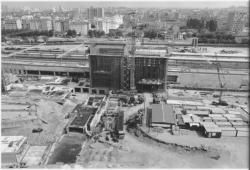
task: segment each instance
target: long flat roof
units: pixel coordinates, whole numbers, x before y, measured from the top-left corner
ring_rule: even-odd
[[[175,124],[177,123],[174,112],[172,105],[168,105],[163,103],[159,104],[152,104],[152,122],[155,123],[162,123],[171,124]]]
[[[171,56],[170,55],[169,60],[184,60],[189,61],[187,60],[192,61],[213,61],[218,62],[216,61],[232,62],[249,62],[249,59],[245,58],[239,58],[241,57],[233,58],[220,58],[222,57],[215,59],[217,58],[212,57],[208,57],[192,56],[187,57],[185,56]]]

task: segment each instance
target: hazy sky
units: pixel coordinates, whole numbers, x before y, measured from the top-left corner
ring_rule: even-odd
[[[226,8],[232,6],[248,6],[248,0],[239,0],[229,1],[231,0],[224,1],[226,0],[220,1],[214,1],[209,0],[205,1],[198,1],[178,0],[172,1],[168,0],[166,1],[91,1],[93,2],[87,1],[34,1],[13,1],[9,2],[5,1],[6,2],[2,1],[2,5],[6,5],[10,7],[19,7],[28,6],[34,8],[48,8],[57,7],[60,5],[63,7],[68,8],[72,8],[76,7],[83,8],[91,6],[98,7],[137,7],[148,8],[152,7],[165,8],[207,8],[205,7],[212,8]]]

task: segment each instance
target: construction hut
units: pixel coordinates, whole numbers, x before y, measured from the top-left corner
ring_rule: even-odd
[[[222,132],[221,128],[220,128],[213,122],[202,122],[201,124],[204,130],[204,136],[205,136],[209,138],[220,138],[222,134]]]
[[[172,126],[177,124],[177,122],[176,117],[174,112],[173,107],[174,106],[163,103],[159,103],[161,104],[152,104],[150,108],[148,108],[147,118],[148,120],[148,126],[153,126],[168,127],[172,128]]]

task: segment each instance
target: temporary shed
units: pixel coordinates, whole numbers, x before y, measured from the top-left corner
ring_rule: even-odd
[[[191,115],[192,122],[188,124],[191,126],[189,127],[195,126],[199,127],[200,125],[200,121],[201,123],[200,117],[199,117],[195,115]]]
[[[173,110],[173,106],[171,105],[166,104],[162,103],[158,104],[153,104],[151,105],[152,109],[152,123],[161,124],[167,124],[173,126],[171,125],[176,125],[177,122],[175,114]]]
[[[242,118],[236,117],[227,117],[228,121],[231,122],[243,122]]]
[[[227,110],[228,114],[233,115],[240,115],[241,113],[239,111],[235,110]]]
[[[191,122],[193,122],[193,120],[192,120],[190,115],[182,115],[182,119],[185,124],[187,124]]]
[[[221,129],[213,122],[202,122],[201,124],[204,129],[204,135],[209,138],[220,138],[221,136]]]
[[[236,128],[237,133],[237,137],[249,137],[249,128]]]
[[[186,115],[182,115],[182,119],[185,124],[188,125],[189,125],[189,127],[195,126],[199,127],[200,125],[201,120],[200,119],[198,116],[190,114]]]
[[[201,117],[205,116],[208,116],[209,115],[209,111],[207,110],[208,111],[202,110],[187,110],[186,112],[187,114],[191,114],[199,116],[203,116]]]
[[[202,120],[204,122],[212,122],[213,121],[211,117],[203,117]]]
[[[197,106],[193,105],[187,105],[183,106],[183,109],[190,110],[196,110],[197,108]]]
[[[210,117],[223,117],[223,114],[209,114]]]
[[[246,128],[250,126],[246,123],[244,122],[236,122],[232,121],[231,123],[233,127],[242,128],[242,127]]]
[[[211,108],[212,115],[213,114],[225,114],[226,113],[224,109],[217,107],[213,108]]]
[[[239,117],[235,114],[223,114],[224,117],[229,118],[234,118]]]
[[[209,107],[203,106],[197,106],[197,110],[208,111],[210,112],[211,111]]]
[[[212,117],[213,122],[227,122],[228,121],[227,118],[223,117]]]
[[[237,132],[235,128],[233,127],[220,127],[222,132],[222,136],[225,136],[236,137]]]
[[[216,124],[216,125],[220,127],[232,127],[232,124],[229,122],[223,122],[219,121],[214,123]]]
[[[182,126],[182,127],[186,125],[183,120],[182,117],[183,115],[178,114],[176,115],[177,119],[177,122],[178,126]]]

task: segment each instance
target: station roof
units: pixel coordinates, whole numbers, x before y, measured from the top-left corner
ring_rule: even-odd
[[[177,122],[175,116],[175,114],[173,110],[173,106],[171,105],[166,104],[162,103],[160,104],[152,104],[152,122],[155,123],[159,123],[172,124],[176,124]]]
[[[222,62],[246,62],[250,61],[246,58],[242,58],[238,57],[231,58],[227,57],[229,58],[224,57],[223,59],[222,57],[215,59],[217,58],[212,57],[208,57],[194,56],[186,57],[188,56],[170,56],[169,59],[172,60],[179,60],[194,61],[204,61],[211,62],[215,61],[213,62],[219,62],[217,61]]]
[[[103,41],[95,42],[97,41],[93,42],[90,41],[89,43],[98,46],[96,45],[101,46],[99,45],[108,46],[113,46],[111,47],[118,46],[125,46],[126,44],[126,42],[122,41]]]

